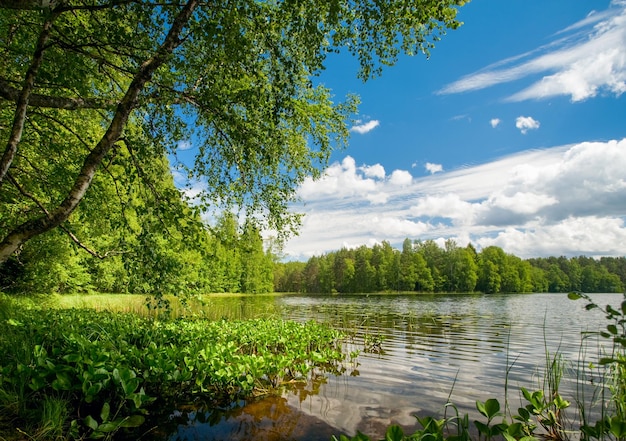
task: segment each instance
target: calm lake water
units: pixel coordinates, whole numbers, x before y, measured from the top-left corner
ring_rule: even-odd
[[[513,410],[520,406],[519,386],[534,390],[541,388],[547,351],[563,353],[567,366],[560,393],[573,402],[576,388],[575,379],[590,362],[597,360],[599,342],[590,336],[582,343],[581,332],[603,329],[608,323],[599,310],[585,311],[585,300],[572,301],[562,294],[509,295],[456,295],[410,296],[393,295],[261,297],[211,300],[220,303],[219,307],[237,308],[247,315],[277,313],[288,319],[303,321],[314,319],[355,333],[355,337],[345,344],[346,352],[357,349],[361,351],[355,363],[347,362],[345,374],[338,376],[333,375],[287,391],[283,394],[249,402],[236,402],[228,409],[175,411],[166,426],[157,431],[162,440],[329,440],[331,435],[364,433],[377,440],[382,437],[388,424],[399,424],[410,430],[416,427],[414,415],[442,416],[448,397],[464,413],[470,413],[470,420],[479,418],[475,410],[475,401],[496,398],[503,402],[508,369],[508,399]],[[601,305],[619,306],[623,295],[597,294],[592,297]]]

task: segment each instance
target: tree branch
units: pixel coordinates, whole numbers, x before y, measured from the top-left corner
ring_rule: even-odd
[[[0,0],[0,8],[8,9],[31,10],[53,9],[57,4],[57,0]]]
[[[200,0],[189,0],[181,10],[174,20],[163,42],[152,57],[148,58],[139,68],[117,108],[106,132],[97,144],[86,158],[73,186],[59,206],[50,212],[50,216],[45,216],[29,220],[8,233],[0,244],[0,263],[6,261],[20,246],[31,238],[50,230],[62,224],[78,206],[90,185],[97,170],[105,156],[119,139],[127,123],[131,113],[137,106],[140,93],[151,79],[155,71],[164,64],[172,53],[181,43],[180,37]]]
[[[68,235],[78,246],[86,251],[91,255],[100,259],[104,259],[110,255],[123,253],[120,251],[109,251],[102,255],[83,244],[74,233],[72,233],[69,229],[62,225],[60,225],[59,228],[68,234]],[[49,217],[50,215],[49,211],[45,207],[35,196],[25,190],[9,172],[7,178],[17,189],[23,196],[31,200],[43,211],[45,215]]]
[[[13,123],[10,135],[3,155],[0,161],[0,187],[15,156],[16,151],[22,135],[28,106],[30,97],[33,90],[36,76],[43,61],[44,48],[50,36],[53,22],[58,15],[57,13],[51,13],[47,18],[42,27],[33,56],[32,61],[26,73],[24,83],[22,89],[17,98]]]
[[[108,251],[103,254],[98,253],[97,251],[93,250],[81,242],[79,238],[66,227],[63,224],[58,227],[65,232],[70,238],[78,246],[94,257],[102,260],[110,256],[115,255],[124,254],[126,251],[113,251],[115,250]]]
[[[35,196],[25,190],[19,183],[11,174],[12,173],[7,173],[7,178],[16,188],[23,196],[33,201],[48,218],[50,215],[49,211],[45,207]]]
[[[54,108],[70,110],[87,109],[108,109],[114,107],[118,101],[89,98],[76,98],[52,96],[37,94],[31,94],[27,106],[47,108]],[[0,98],[13,102],[18,102],[20,98],[20,91],[10,85],[7,80],[0,78]]]

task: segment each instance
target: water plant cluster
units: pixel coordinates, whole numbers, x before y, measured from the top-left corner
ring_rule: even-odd
[[[18,307],[5,298],[0,298],[0,433],[25,434],[30,439],[59,439],[108,438],[120,431],[138,430],[156,409],[163,409],[174,403],[218,403],[265,393],[288,381],[305,380],[311,375],[338,369],[344,357],[339,344],[341,336],[338,332],[315,322],[299,323],[269,318],[240,321],[176,320],[156,320],[132,314],[101,312],[83,309],[30,309]]]

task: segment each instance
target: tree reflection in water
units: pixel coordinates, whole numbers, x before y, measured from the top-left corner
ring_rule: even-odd
[[[254,440],[277,441],[297,440],[308,441],[329,440],[333,434],[338,434],[338,430],[321,419],[304,412],[289,404],[286,395],[297,396],[300,403],[304,402],[309,396],[317,394],[325,379],[320,377],[308,384],[296,383],[288,385],[283,395],[269,395],[248,401],[242,400],[233,402],[230,406],[219,408],[193,408],[189,406],[175,411],[169,418],[168,423],[160,424],[157,430],[142,437],[143,440],[193,441],[250,441]]]

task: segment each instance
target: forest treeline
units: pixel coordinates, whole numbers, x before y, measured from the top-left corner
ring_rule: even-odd
[[[34,238],[23,245],[18,252],[0,267],[0,292],[53,293],[82,292],[168,294],[219,292],[246,293],[272,292],[273,288],[273,255],[266,252],[259,229],[251,221],[241,225],[236,215],[226,212],[209,225],[201,220],[199,214],[175,186],[168,160],[164,157],[140,164],[134,163],[122,151],[107,164],[107,172],[97,177],[79,209],[60,227]],[[11,204],[0,204],[0,229],[9,228]],[[0,195],[0,202],[10,198],[12,194],[5,192]]]
[[[346,248],[311,258],[307,261],[280,262],[278,256],[264,244],[260,231],[251,223],[240,224],[234,214],[226,213],[219,217],[213,226],[206,225],[181,198],[171,182],[166,182],[157,194],[161,197],[175,190],[167,210],[157,212],[149,208],[155,193],[146,191],[127,198],[123,210],[109,210],[106,217],[89,217],[89,203],[79,212],[82,216],[72,223],[72,234],[90,237],[90,245],[109,251],[103,255],[95,254],[83,244],[68,240],[68,231],[58,229],[38,237],[24,246],[19,255],[0,266],[0,290],[7,292],[85,292],[167,294],[212,293],[222,292],[241,293],[296,292],[311,293],[421,292],[474,292],[497,293],[536,292],[623,292],[626,285],[626,257],[555,257],[522,259],[496,246],[486,247],[479,252],[470,244],[464,247],[449,239],[442,248],[432,240],[405,240],[400,251],[386,241],[371,247]]]
[[[126,236],[123,232],[113,231],[108,235],[92,237],[91,242],[127,241],[122,251],[102,258],[93,256],[68,240],[64,231],[54,231],[40,237],[25,246],[19,256],[0,266],[0,292],[61,293],[84,292],[166,294],[211,293],[227,292],[234,293],[265,293],[273,291],[273,254],[264,251],[263,241],[257,228],[250,224],[240,226],[233,214],[221,216],[214,227],[195,230],[189,239],[183,239],[181,232],[174,227],[164,227],[160,230],[144,230],[137,224],[137,236]],[[201,245],[188,243],[192,240],[199,241]]]
[[[626,282],[626,257],[604,257],[597,259],[582,256],[570,258],[563,257],[535,258],[524,260],[495,246],[486,247],[479,252],[470,244],[465,247],[459,247],[454,240],[447,240],[443,248],[430,239],[425,241],[405,239],[401,250],[395,249],[386,241],[372,247],[364,246],[352,249],[343,249],[320,256],[311,257],[307,262],[289,262],[279,264],[275,271],[275,291],[282,292],[324,293],[349,293],[394,291],[411,292],[472,292],[497,293],[582,291],[587,292],[623,292]]]

